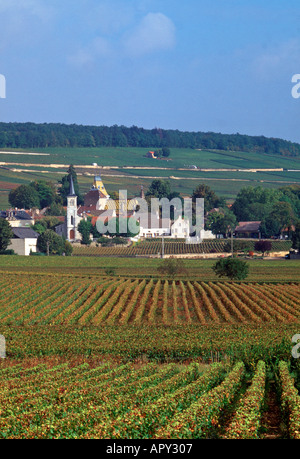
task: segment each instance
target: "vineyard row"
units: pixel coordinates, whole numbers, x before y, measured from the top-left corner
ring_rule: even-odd
[[[88,278],[24,276],[3,275],[0,282],[0,287],[3,293],[0,299],[0,324],[24,324],[28,325],[41,324],[50,324],[54,325],[67,324],[92,325],[126,325],[157,324],[170,325],[193,324],[257,324],[268,322],[290,323],[299,321],[300,313],[299,283],[269,285],[269,284],[217,282],[157,280],[151,279],[112,278],[108,277],[88,279]]]
[[[218,240],[205,241],[195,244],[186,242],[181,240],[175,241],[169,241],[165,238],[164,243],[164,250],[162,247],[162,240],[152,240],[154,241],[145,240],[127,247],[119,246],[103,247],[99,246],[99,247],[94,246],[90,247],[82,246],[74,247],[73,256],[123,256],[130,257],[154,255],[161,254],[163,250],[166,255],[202,254],[219,253],[223,253],[226,251],[225,246],[228,246],[228,241],[218,239]],[[288,252],[291,247],[291,241],[272,241],[272,251],[284,251]],[[254,250],[254,246],[255,242],[250,239],[247,243],[248,250]]]
[[[267,365],[260,359],[250,375],[241,360],[232,365],[215,362],[206,369],[195,363],[185,365],[149,363],[137,366],[133,363],[118,365],[107,363],[92,367],[87,363],[72,365],[64,363],[51,365],[44,363],[26,367],[25,363],[9,365],[0,364],[0,438],[148,438],[165,439],[219,438],[254,439],[263,438],[263,409],[267,394]],[[299,395],[287,361],[280,361],[276,371],[276,377],[281,421],[287,424],[287,437],[299,439],[300,424],[299,409]]]

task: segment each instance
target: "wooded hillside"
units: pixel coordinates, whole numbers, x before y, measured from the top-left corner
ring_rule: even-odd
[[[156,128],[150,130],[134,126],[128,127],[115,125],[110,127],[104,126],[92,126],[56,124],[14,123],[0,123],[0,148],[30,148],[63,147],[131,147],[158,148],[166,147],[177,148],[211,149],[260,152],[291,157],[300,156],[300,144],[276,138],[267,138],[263,136],[251,136],[238,134],[225,134],[209,132],[184,132],[177,130],[167,130]]]

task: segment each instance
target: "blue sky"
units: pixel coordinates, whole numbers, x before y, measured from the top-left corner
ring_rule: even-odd
[[[51,122],[102,125],[119,125],[194,131],[207,131],[279,137],[300,143],[300,100],[292,97],[292,75],[300,73],[300,0],[59,0],[0,0],[0,73],[6,78],[6,99],[0,99],[0,122]]]

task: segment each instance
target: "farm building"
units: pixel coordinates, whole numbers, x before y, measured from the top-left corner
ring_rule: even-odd
[[[144,237],[148,238],[152,237],[163,237],[178,239],[184,239],[189,238],[190,234],[190,226],[189,222],[185,220],[180,216],[172,223],[171,219],[167,218],[159,218],[157,214],[153,213],[153,214],[150,213],[144,217],[140,217],[140,232],[138,238]]]
[[[260,233],[260,229],[261,221],[250,221],[246,222],[239,222],[238,226],[236,227],[234,232],[234,236],[240,238],[260,238],[261,234]]]
[[[155,152],[154,151],[150,151],[145,155],[149,158],[151,158],[156,159]]]
[[[150,213],[145,215],[140,218],[140,228],[139,237],[143,237],[150,238],[164,236],[169,236],[171,231],[171,223],[170,219],[163,219],[159,217],[156,213]]]
[[[37,253],[37,241],[39,234],[30,228],[20,228],[12,227],[13,235],[14,235],[8,248],[9,250],[13,249],[16,254],[24,256],[29,256],[30,252]]]
[[[0,218],[3,218],[9,221],[11,227],[29,227],[34,224],[34,220],[32,216],[24,210],[20,210],[16,209],[13,210],[11,209],[12,210],[0,211]]]

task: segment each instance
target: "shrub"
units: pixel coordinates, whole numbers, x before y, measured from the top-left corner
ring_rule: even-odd
[[[254,248],[256,251],[261,252],[264,257],[264,253],[270,251],[272,248],[272,242],[270,241],[264,240],[260,240],[256,242]]]
[[[1,255],[17,255],[14,251],[13,249],[8,249],[2,252],[1,251]]]
[[[182,260],[182,259],[170,257],[170,258],[164,260],[158,268],[158,272],[164,275],[168,275],[172,277],[174,277],[179,274],[187,274],[187,271]]]
[[[249,270],[248,264],[244,261],[237,258],[224,258],[217,261],[213,268],[216,274],[220,277],[227,277],[232,280],[236,279],[237,280],[242,280],[246,278],[248,274]]]

